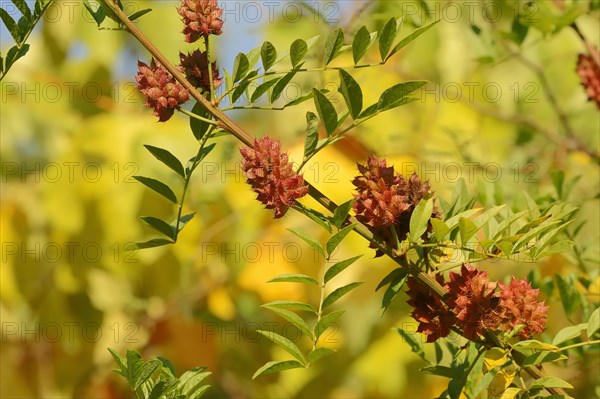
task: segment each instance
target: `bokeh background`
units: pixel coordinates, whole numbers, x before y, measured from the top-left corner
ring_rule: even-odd
[[[115,372],[107,347],[123,353],[129,348],[170,359],[178,372],[204,365],[212,371],[210,397],[232,398],[431,398],[443,391],[447,380],[419,372],[424,364],[392,328],[416,329],[402,294],[382,317],[380,313],[381,295],[374,287],[395,266],[385,258],[374,259],[364,240],[352,233],[336,255],[338,259],[364,254],[341,279],[366,282],[336,305],[347,312],[326,334],[326,344],[340,351],[312,367],[252,380],[252,373],[267,361],[288,357],[254,330],[272,328],[294,338],[294,330],[259,305],[278,298],[318,302],[318,292],[299,285],[265,283],[277,274],[297,272],[316,276],[321,266],[308,246],[285,229],[299,227],[325,242],[326,232],[294,211],[277,221],[256,202],[239,169],[239,145],[230,137],[217,138],[217,148],[198,168],[186,201],[186,210],[197,212],[176,245],[133,252],[124,251],[127,244],[153,236],[137,217],[144,215],[174,218],[175,208],[131,178],[134,174],[157,177],[178,187],[175,178],[143,148],[143,143],[166,148],[183,160],[195,155],[196,145],[185,116],[177,113],[168,123],[157,123],[133,85],[137,59],[149,61],[145,50],[124,32],[98,29],[80,2],[56,1],[30,39],[31,49],[1,83],[1,225],[0,314],[2,326],[0,392],[1,398],[119,398],[132,396]],[[505,203],[521,208],[523,190],[545,203],[558,199],[550,176],[560,170],[572,187],[568,200],[580,208],[575,225],[585,222],[574,238],[576,251],[557,254],[536,263],[495,262],[481,265],[496,279],[537,271],[540,279],[551,279],[555,273],[581,281],[576,288],[592,303],[599,301],[599,179],[597,159],[600,127],[597,107],[587,100],[576,72],[577,55],[588,50],[569,25],[573,20],[592,45],[599,46],[598,2],[540,1],[531,6],[519,1],[407,1],[224,2],[224,34],[215,40],[218,64],[231,71],[236,53],[258,47],[268,38],[282,53],[294,39],[326,34],[341,25],[348,39],[362,25],[379,30],[391,16],[406,17],[400,36],[434,19],[443,20],[384,66],[354,70],[369,104],[394,83],[415,79],[430,81],[415,103],[390,111],[356,129],[349,138],[322,152],[305,168],[304,177],[336,201],[350,200],[356,162],[364,162],[371,152],[383,156],[403,174],[415,172],[429,180],[437,195],[448,200],[461,177],[483,206]],[[267,134],[281,139],[295,161],[301,160],[306,111],[314,107],[311,102],[283,111],[232,111],[231,116],[257,138]],[[133,12],[150,6],[154,11],[138,20],[139,27],[173,61],[193,46],[184,42],[175,1],[125,1],[125,9]],[[555,371],[578,388],[576,398],[593,397],[598,380],[598,355],[587,356]],[[300,75],[283,95],[291,100],[315,88],[335,88],[338,78],[335,71]],[[567,325],[581,321],[581,310],[566,318],[555,290],[547,300],[551,307],[547,336]],[[13,43],[3,26],[0,38],[3,55]],[[374,45],[365,60],[376,63],[380,57]],[[9,1],[1,5],[16,18],[20,15]],[[348,52],[333,65],[352,65]],[[323,50],[323,40],[313,50],[315,64]],[[515,13],[521,16],[523,29],[513,25]],[[562,114],[569,121],[569,134],[559,119]]]

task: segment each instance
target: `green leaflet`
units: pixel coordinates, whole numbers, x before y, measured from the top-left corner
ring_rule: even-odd
[[[290,360],[288,361],[272,361],[267,363],[255,372],[255,373],[251,379],[255,379],[260,376],[278,372],[291,369],[297,368],[301,368],[305,367],[304,364],[294,360]]]
[[[256,330],[256,332],[264,336],[285,350],[293,356],[299,361],[303,364],[305,364],[305,359],[298,347],[294,343],[288,339],[272,331]]]
[[[315,106],[320,118],[324,125],[328,136],[330,136],[334,133],[336,128],[338,124],[338,118],[337,113],[333,105],[325,95],[317,89],[313,88],[312,91],[313,93]]]
[[[340,90],[350,113],[353,119],[358,119],[362,110],[363,104],[363,95],[360,86],[349,73],[342,69],[339,70],[340,78]]]

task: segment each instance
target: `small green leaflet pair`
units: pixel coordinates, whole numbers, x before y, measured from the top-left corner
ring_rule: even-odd
[[[117,23],[120,24],[119,20],[114,16],[110,10],[102,4],[102,0],[100,0],[100,4],[95,11],[88,0],[83,0],[83,3],[86,9],[93,18],[99,28],[107,17]],[[148,8],[137,11],[127,16],[129,20],[133,21],[148,13],[153,10]],[[121,11],[125,11],[121,0],[115,0],[116,4]],[[104,0],[107,1],[114,1],[112,0]]]
[[[24,0],[10,0],[21,14],[21,17],[15,22],[14,18],[4,9],[0,7],[0,18],[16,43],[8,50],[4,58],[0,53],[0,82],[5,76],[14,63],[28,52],[30,46],[26,42],[29,36],[47,9],[51,4],[53,0],[35,0],[33,12],[29,8]]]
[[[325,313],[329,308],[342,297],[361,285],[363,282],[353,282],[337,288],[325,295],[326,285],[361,257],[356,256],[335,263],[327,268],[320,283],[313,277],[302,274],[284,274],[271,279],[268,283],[297,283],[319,287],[321,291],[321,298],[318,308],[310,304],[297,301],[280,300],[261,305],[295,326],[313,346],[306,356],[297,345],[287,338],[272,331],[257,330],[256,331],[292,355],[295,359],[280,361],[272,361],[267,363],[255,372],[253,379],[268,374],[296,368],[307,368],[318,360],[335,353],[334,349],[319,345],[320,339],[327,330],[346,311],[340,310]],[[309,235],[297,229],[287,229],[303,240],[318,252],[323,258],[327,262],[346,236],[354,229],[354,224],[343,225],[352,206],[353,199],[339,206],[331,219],[331,224],[338,230],[328,240],[324,246]],[[316,320],[312,326],[296,312],[303,312]]]

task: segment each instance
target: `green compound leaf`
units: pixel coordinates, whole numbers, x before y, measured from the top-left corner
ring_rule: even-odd
[[[251,79],[257,76],[258,75],[258,71],[256,70],[252,70],[254,71],[249,72],[233,91],[231,98],[232,102],[235,103],[242,95],[246,93],[248,88],[249,88],[251,81]]]
[[[527,340],[523,341],[520,341],[512,345],[513,349],[531,350],[542,351],[553,351],[558,349],[558,347],[554,345],[539,341],[540,340]]]
[[[280,97],[283,91],[293,78],[297,72],[298,71],[292,71],[283,76],[274,86],[270,96],[270,102],[273,103]]]
[[[324,347],[320,347],[322,348],[316,348],[309,353],[308,358],[308,362],[312,364],[321,359],[332,354],[336,353],[336,350]]]
[[[233,82],[237,82],[243,78],[246,74],[249,68],[249,61],[247,56],[243,53],[239,53],[236,57],[234,62],[233,77]]]
[[[328,327],[334,323],[345,311],[341,310],[339,311],[335,311],[326,315],[322,317],[319,321],[314,327],[314,336],[317,341],[321,335],[326,331]]]
[[[192,213],[185,215],[181,216],[179,220],[179,226],[177,232],[178,233],[182,230],[189,221],[195,216],[196,212],[192,212]],[[177,219],[174,220],[174,221],[170,223],[170,226],[175,230],[177,226]]]
[[[470,220],[466,218],[460,218],[458,223],[461,240],[462,245],[466,245],[469,240],[475,235],[478,230],[477,226]]]
[[[322,310],[324,310],[330,306],[339,299],[343,296],[362,284],[364,282],[354,282],[339,288],[330,293],[323,301],[322,306]]]
[[[131,245],[127,247],[127,250],[131,251],[132,250],[137,250],[142,249],[153,248],[171,244],[175,243],[171,240],[166,239],[162,238],[155,238],[157,239],[153,239],[143,242],[131,244]]]
[[[342,69],[339,70],[340,78],[340,92],[341,92],[352,118],[356,120],[359,116],[362,110],[363,104],[363,96],[361,88],[354,78],[349,73]]]
[[[190,128],[196,140],[201,140],[208,130],[210,126],[210,123],[198,119],[190,116]],[[197,102],[194,106],[191,111],[194,114],[206,119],[210,119],[212,117],[209,113],[201,103]]]
[[[376,292],[383,287],[390,284],[393,280],[394,281],[401,276],[405,275],[407,272],[402,268],[396,268],[389,273],[382,279],[378,285],[375,290]]]
[[[33,17],[32,19],[31,11],[24,0],[11,0],[12,2],[17,8],[21,13],[26,20],[28,21],[32,21]]]
[[[203,367],[197,367],[183,373],[179,378],[178,394],[185,395],[190,399],[195,398],[199,398],[210,386],[202,383],[204,379],[212,374]]]
[[[186,172],[188,175],[194,171],[195,169],[206,156],[215,148],[216,144],[217,143],[213,143],[203,148],[202,149],[197,156],[195,156],[189,159],[186,165]]]
[[[347,235],[352,231],[356,224],[352,224],[347,226],[340,230],[329,239],[326,244],[326,249],[328,254],[331,255],[333,252],[340,244]]]
[[[544,376],[534,381],[529,387],[530,391],[533,388],[562,388],[573,389],[572,385],[566,381],[557,377],[551,376]]]
[[[272,361],[267,363],[255,372],[255,373],[251,379],[255,379],[260,376],[278,372],[297,368],[301,368],[305,367],[304,364],[294,360],[289,360],[287,361]]]
[[[348,215],[354,204],[355,200],[351,198],[351,200],[345,202],[340,205],[335,209],[332,222],[336,227],[341,228],[341,227]]]
[[[377,105],[379,113],[414,101],[416,100],[407,96],[427,83],[426,81],[407,81],[409,82],[404,82],[391,87],[383,92],[380,97]]]
[[[305,364],[305,359],[298,347],[291,341],[287,338],[280,335],[272,331],[256,330],[256,332],[264,336],[285,350],[293,356],[299,361],[303,364]]]
[[[281,274],[266,282],[272,283],[273,282],[293,282],[298,283],[315,285],[319,285],[317,281],[313,278],[309,276],[302,274]]]
[[[9,49],[6,56],[5,60],[4,73],[19,59],[23,57],[28,51],[31,45],[28,44],[23,44],[19,50],[18,46],[14,46]],[[6,75],[2,75],[3,78]]]
[[[455,368],[443,366],[428,366],[430,367],[425,367],[420,370],[423,372],[429,374],[437,375],[453,379],[460,379],[461,377],[462,370]]]
[[[396,37],[398,32],[397,30],[398,24],[395,18],[391,18],[385,25],[381,32],[379,39],[379,49],[382,61],[385,61],[392,44]]]
[[[363,255],[359,255],[354,257],[341,261],[331,266],[326,272],[324,276],[324,282],[327,283],[336,276],[343,271],[361,257]]]
[[[599,307],[592,313],[588,321],[587,333],[588,339],[592,339],[591,338],[598,330],[600,330],[600,307]]]
[[[304,58],[308,50],[308,46],[306,42],[301,39],[297,39],[291,44],[290,49],[290,57],[291,63],[293,68],[296,68]]]
[[[276,307],[285,309],[289,309],[307,311],[313,313],[317,313],[316,309],[311,305],[303,302],[286,300],[279,300],[273,301],[268,303],[262,306],[271,308]]]
[[[307,124],[304,151],[304,157],[308,157],[313,153],[316,148],[319,139],[318,128],[318,117],[313,113],[309,111],[306,115]]]
[[[395,329],[405,342],[411,347],[411,351],[416,354],[424,360],[425,360],[425,355],[422,342],[416,336],[415,332],[409,332],[400,328]]]
[[[546,352],[538,352],[528,356],[525,358],[522,364],[523,367],[532,366],[549,362],[554,362],[564,360],[568,357],[558,352],[548,351]]]
[[[399,293],[401,289],[404,285],[408,277],[408,273],[403,269],[399,269],[400,271],[399,273],[395,273],[389,284],[389,285],[384,294],[382,300],[381,313],[383,314],[388,309],[391,304],[393,300]]]
[[[323,258],[326,258],[325,252],[322,246],[318,241],[314,240],[311,236],[304,232],[300,230],[293,228],[286,229],[307,243],[321,254]]]
[[[581,333],[588,328],[588,323],[581,323],[574,326],[569,326],[562,329],[557,333],[553,340],[552,344],[557,346],[567,341],[581,336]]]
[[[155,230],[174,240],[176,234],[174,228],[166,222],[160,219],[150,216],[140,216],[140,219]]]
[[[110,353],[111,354],[118,365],[120,369],[121,370],[113,370],[115,371],[121,375],[125,377],[126,377],[127,373],[126,359],[123,357],[117,352],[111,348],[107,348]]]
[[[363,25],[356,33],[354,37],[352,45],[353,59],[355,66],[363,58],[367,51],[374,41],[373,38],[374,38],[365,26]]]
[[[267,71],[275,64],[277,56],[277,51],[273,44],[267,41],[265,41],[262,46],[261,51],[261,59],[265,73]]]
[[[432,27],[442,20],[438,20],[426,25],[421,27],[417,29],[407,36],[401,40],[387,56],[385,59],[386,61],[395,54],[407,45],[413,41]]]
[[[429,221],[431,217],[433,209],[433,199],[427,199],[429,200],[422,199],[419,203],[415,208],[412,215],[411,215],[409,227],[410,228],[410,232],[409,236],[412,241],[418,241],[428,228]]]
[[[326,230],[331,234],[332,232],[332,227],[331,225],[328,217],[319,212],[309,208],[305,208],[306,215]]]
[[[324,125],[328,136],[331,136],[335,130],[338,124],[338,118],[337,113],[333,105],[322,92],[314,88],[312,90],[313,93],[315,106],[320,118]]]
[[[153,10],[149,8],[147,9],[140,10],[134,13],[127,17],[132,21],[133,21],[152,11]]]
[[[279,78],[275,78],[268,80],[264,81],[259,85],[256,88],[252,94],[250,99],[250,103],[254,103],[255,102],[281,79]]]
[[[338,54],[343,45],[344,39],[344,35],[342,29],[335,29],[329,36],[326,41],[325,48],[325,65],[328,65]]]
[[[134,367],[135,372],[134,379],[134,383],[132,387],[135,391],[152,376],[162,365],[161,361],[157,359],[150,360],[146,364],[140,359],[141,363],[139,367]]]
[[[171,153],[167,150],[162,148],[156,147],[149,145],[143,145],[153,156],[175,172],[179,175],[185,178],[185,172],[183,167],[180,161]]]
[[[3,22],[9,32],[18,45],[21,41],[21,33],[17,24],[11,16],[2,8],[0,8],[0,18]]]
[[[438,242],[442,242],[450,230],[450,229],[442,220],[435,218],[431,218],[430,221],[432,225],[435,235],[435,236],[438,241]]]
[[[154,191],[170,201],[175,204],[177,204],[177,198],[173,191],[165,184],[157,180],[151,178],[140,176],[131,176],[136,180],[143,184]]]
[[[269,304],[266,304],[261,306],[272,311],[280,316],[298,328],[302,333],[308,337],[312,337],[312,332],[310,328],[306,322],[299,316],[295,313],[277,306],[273,306]]]

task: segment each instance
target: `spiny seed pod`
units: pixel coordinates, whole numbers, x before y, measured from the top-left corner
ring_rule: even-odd
[[[201,37],[205,37],[212,34],[217,35],[222,34],[222,30],[223,22],[221,18],[223,11],[217,4],[217,0],[182,0],[180,5],[177,10],[185,26],[183,32],[186,42],[191,43],[196,41]]]
[[[295,172],[287,154],[281,152],[281,144],[278,140],[274,140],[266,136],[254,141],[253,147],[247,147],[240,149],[242,157],[242,169],[245,173],[246,181],[258,195],[257,199],[269,209],[275,209],[275,219],[283,216],[294,202],[308,193],[308,187],[305,183],[303,177]]]
[[[548,308],[544,303],[538,300],[539,290],[534,288],[524,279],[517,280],[513,277],[508,285],[489,281],[487,273],[476,269],[469,264],[463,264],[460,273],[452,272],[448,275],[450,280],[446,285],[441,274],[436,274],[435,278],[448,292],[445,303],[412,277],[407,278],[409,300],[408,304],[413,307],[412,317],[420,323],[417,331],[427,335],[427,342],[433,342],[438,338],[447,336],[453,327],[459,328],[467,339],[476,340],[488,330],[510,332],[517,326],[522,326],[517,335],[523,339],[528,339],[544,330]]]
[[[400,241],[405,239],[409,231],[410,218],[414,209],[422,199],[427,198],[431,195],[429,182],[423,182],[415,173],[408,179],[401,175],[395,173],[393,167],[387,167],[386,160],[377,158],[374,154],[368,158],[366,166],[358,164],[359,176],[355,177],[352,182],[356,188],[357,194],[354,195],[355,201],[353,208],[359,221],[369,226],[371,230],[393,249],[395,244],[391,231],[393,227]],[[439,214],[438,210],[434,209],[433,217]],[[382,252],[377,250],[376,256],[382,256]],[[376,247],[371,243],[372,248]]]
[[[441,299],[434,295],[422,285],[412,277],[409,277],[406,282],[409,288],[407,292],[409,299],[407,303],[414,308],[411,315],[419,324],[417,331],[427,335],[427,342],[433,342],[439,338],[446,337],[450,332],[452,327],[455,323],[455,318],[453,313],[449,311],[443,303]],[[435,278],[440,284],[444,284],[443,277],[438,274]]]
[[[499,299],[497,293],[495,292],[496,284],[489,281],[487,273],[476,269],[470,265],[462,265],[460,273],[450,272],[450,281],[446,286],[449,293],[449,298],[448,303],[456,318],[456,325],[461,328],[465,337],[473,340],[484,334],[487,329],[495,330],[499,327],[501,320],[498,307]]]
[[[598,64],[600,56],[598,50],[594,47],[590,47],[590,54],[585,55],[579,53],[577,65],[577,72],[580,78],[581,83],[585,90],[589,101],[594,101],[596,104],[598,109],[600,110],[600,65]]]
[[[163,122],[169,119],[173,115],[174,110],[189,99],[189,94],[187,90],[175,80],[171,74],[161,65],[152,59],[149,66],[143,62],[138,61],[138,72],[135,79],[138,84],[138,89],[145,97],[147,106],[154,109],[154,115],[159,116],[159,122]]]
[[[518,325],[525,326],[517,333],[521,338],[527,339],[536,334],[543,332],[546,322],[547,313],[549,308],[542,302],[538,301],[539,293],[539,289],[533,289],[528,281],[524,278],[517,280],[513,277],[508,285],[499,282],[500,292],[499,291],[500,300],[500,305],[503,330],[510,331]]]
[[[207,72],[209,60],[207,51],[194,50],[195,51],[186,55],[180,52],[180,64],[178,69],[185,74],[187,80],[195,87],[200,89],[205,92],[210,92],[210,78]],[[219,87],[222,82],[222,78],[220,78],[216,63],[211,63],[213,90]]]

